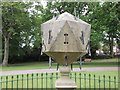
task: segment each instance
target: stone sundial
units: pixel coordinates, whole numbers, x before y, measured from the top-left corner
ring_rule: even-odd
[[[42,52],[43,52],[49,56],[55,59],[55,60],[59,65],[64,66],[60,68],[61,75],[62,77],[56,81],[56,88],[76,88],[76,86],[74,82],[69,78],[68,79],[70,70],[67,66],[71,64],[78,58],[84,55],[88,52],[88,47],[90,39],[90,31],[91,25],[80,19],[66,12],[61,14],[60,15],[53,18],[42,24],[41,25],[41,29],[43,34],[42,37]],[[65,77],[67,79],[66,82],[64,82],[61,81],[64,79],[64,81],[65,81]],[[67,73],[67,75],[64,74]]]

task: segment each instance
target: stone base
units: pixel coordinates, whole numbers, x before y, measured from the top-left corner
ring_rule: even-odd
[[[56,88],[56,90],[75,90],[75,88]]]
[[[56,86],[57,90],[72,90],[76,88],[75,82],[72,81],[74,80],[68,79],[58,79],[56,82]]]
[[[56,80],[56,85],[55,85],[57,89],[58,90],[73,90],[77,87],[74,81],[72,79],[71,80],[69,75],[70,73],[70,68],[68,67],[62,67],[60,68],[60,72],[61,76],[60,79]]]

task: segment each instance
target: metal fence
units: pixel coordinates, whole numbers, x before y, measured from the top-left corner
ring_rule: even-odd
[[[28,74],[22,75],[6,76],[1,76],[0,87],[5,89],[12,88],[18,88],[16,89],[23,88],[33,88],[31,89],[38,88],[55,88],[55,81],[60,77],[59,73],[38,73],[40,74],[36,73],[38,74]],[[114,76],[115,77],[107,76],[103,75],[102,77],[100,74],[100,76],[89,74],[84,74],[80,73],[76,72],[78,73],[72,73],[70,74],[70,78],[74,80],[76,82],[77,88],[81,89],[82,88],[99,88],[108,89],[106,88],[110,89],[113,88],[117,90],[118,88],[118,84],[120,84],[120,82],[118,82],[118,77]]]

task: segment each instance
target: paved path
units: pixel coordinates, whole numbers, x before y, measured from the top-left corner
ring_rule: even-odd
[[[1,77],[2,76],[11,75],[15,75],[26,74],[39,73],[47,73],[45,72],[50,73],[59,72],[59,69],[58,71],[55,69],[35,69],[31,70],[24,70],[10,71],[4,71],[0,72]],[[73,72],[86,71],[118,71],[118,67],[83,67],[81,71],[79,68],[73,68]],[[119,68],[120,68],[120,67],[119,66]]]

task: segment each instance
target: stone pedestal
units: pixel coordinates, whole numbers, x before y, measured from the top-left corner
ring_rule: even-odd
[[[63,66],[64,67],[60,67],[60,75],[61,73],[60,79],[56,80],[56,81],[55,85],[57,90],[73,90],[77,87],[75,83],[71,78],[70,80],[70,71],[71,71],[69,67]]]

